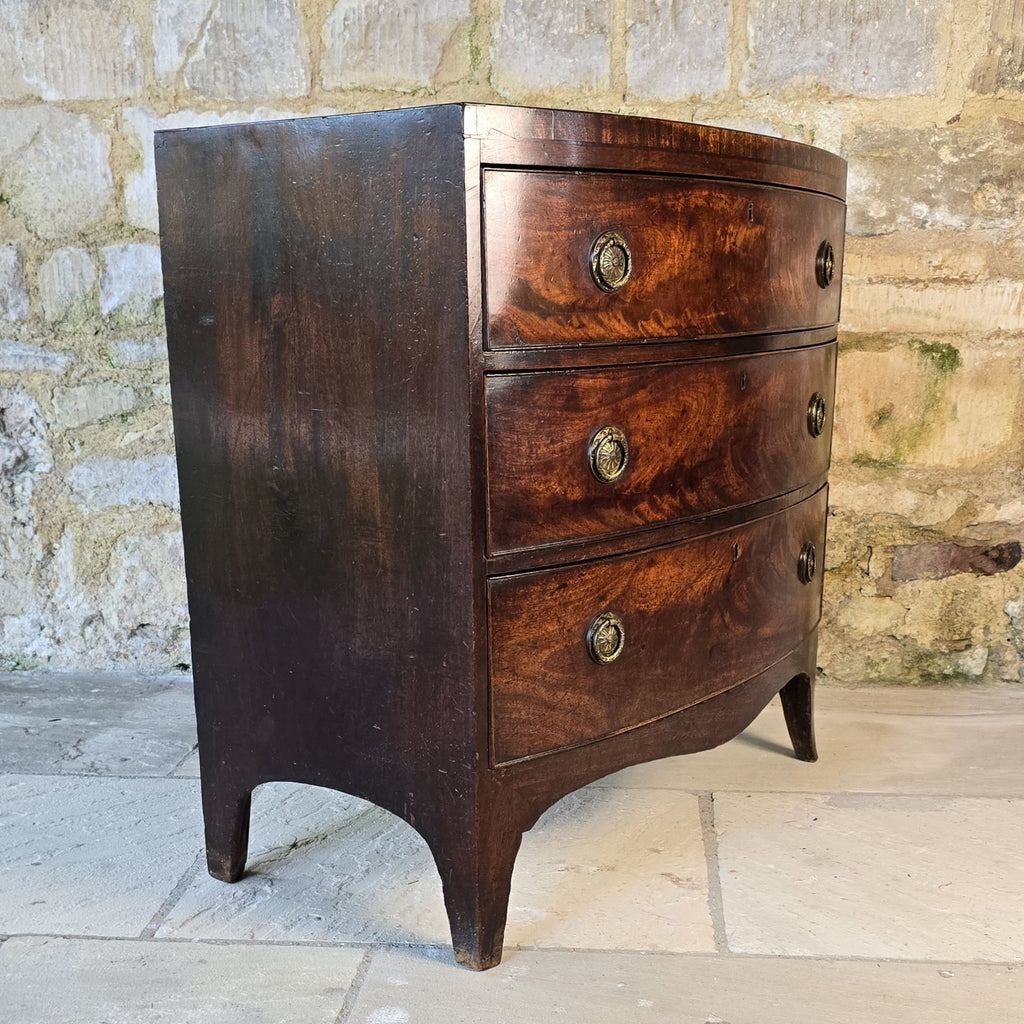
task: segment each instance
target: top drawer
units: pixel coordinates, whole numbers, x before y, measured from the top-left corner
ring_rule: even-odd
[[[796,190],[699,179],[622,174],[491,170],[484,171],[484,249],[487,332],[489,348],[585,345],[633,340],[722,336],[826,326],[838,321],[845,204],[833,198]]]

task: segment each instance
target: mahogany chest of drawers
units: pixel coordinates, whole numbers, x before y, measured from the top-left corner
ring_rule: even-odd
[[[810,147],[739,132],[641,118],[471,105],[446,106],[159,133],[156,142],[167,324],[188,583],[208,863],[214,876],[234,881],[245,868],[251,790],[270,779],[325,785],[371,800],[407,820],[426,840],[440,870],[457,959],[479,969],[499,962],[513,862],[523,833],[563,794],[630,763],[714,746],[738,734],[779,691],[797,756],[814,759],[811,706],[821,585],[844,218],[845,163]]]

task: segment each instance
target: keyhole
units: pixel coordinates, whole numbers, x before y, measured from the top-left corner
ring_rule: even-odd
[[[733,563],[737,562],[740,556],[740,550],[738,542],[733,544]]]
[[[754,223],[754,207],[751,201],[748,205],[748,219],[749,223]]]
[[[742,371],[740,379],[740,390],[746,390],[748,382],[747,373]]]

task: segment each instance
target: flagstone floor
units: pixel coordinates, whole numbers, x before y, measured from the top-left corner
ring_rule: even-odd
[[[404,822],[360,800],[317,788],[275,783],[255,793],[248,875],[231,887],[205,874],[191,694],[187,680],[111,676],[0,675],[0,1024],[549,1024],[945,1024],[1024,1022],[1024,690],[818,688],[818,764],[795,761],[775,703],[741,737],[714,751],[630,768],[564,798],[525,837],[515,869],[503,964],[480,975],[453,964],[439,880],[425,846]]]

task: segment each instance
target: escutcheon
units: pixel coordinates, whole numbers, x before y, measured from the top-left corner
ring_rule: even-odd
[[[591,440],[588,453],[588,460],[592,473],[599,480],[607,483],[617,481],[625,471],[629,457],[629,445],[624,431],[618,427],[610,425],[599,429]]]
[[[622,288],[628,280],[632,271],[632,255],[625,237],[617,231],[607,231],[600,235],[593,243],[590,254],[590,266],[592,277],[599,288],[606,292],[615,292]]]
[[[804,584],[808,584],[814,579],[816,572],[816,551],[813,544],[807,543],[803,548],[799,559],[798,570],[800,579]]]
[[[816,260],[816,275],[819,288],[828,288],[834,279],[835,271],[835,253],[831,242],[825,239],[819,247]]]
[[[815,437],[821,436],[824,430],[827,416],[827,409],[825,400],[821,392],[815,392],[809,403],[807,418],[809,432]]]
[[[622,618],[614,612],[606,611],[595,617],[588,628],[586,642],[589,655],[597,664],[607,664],[617,659],[624,649],[625,639],[625,628]]]

